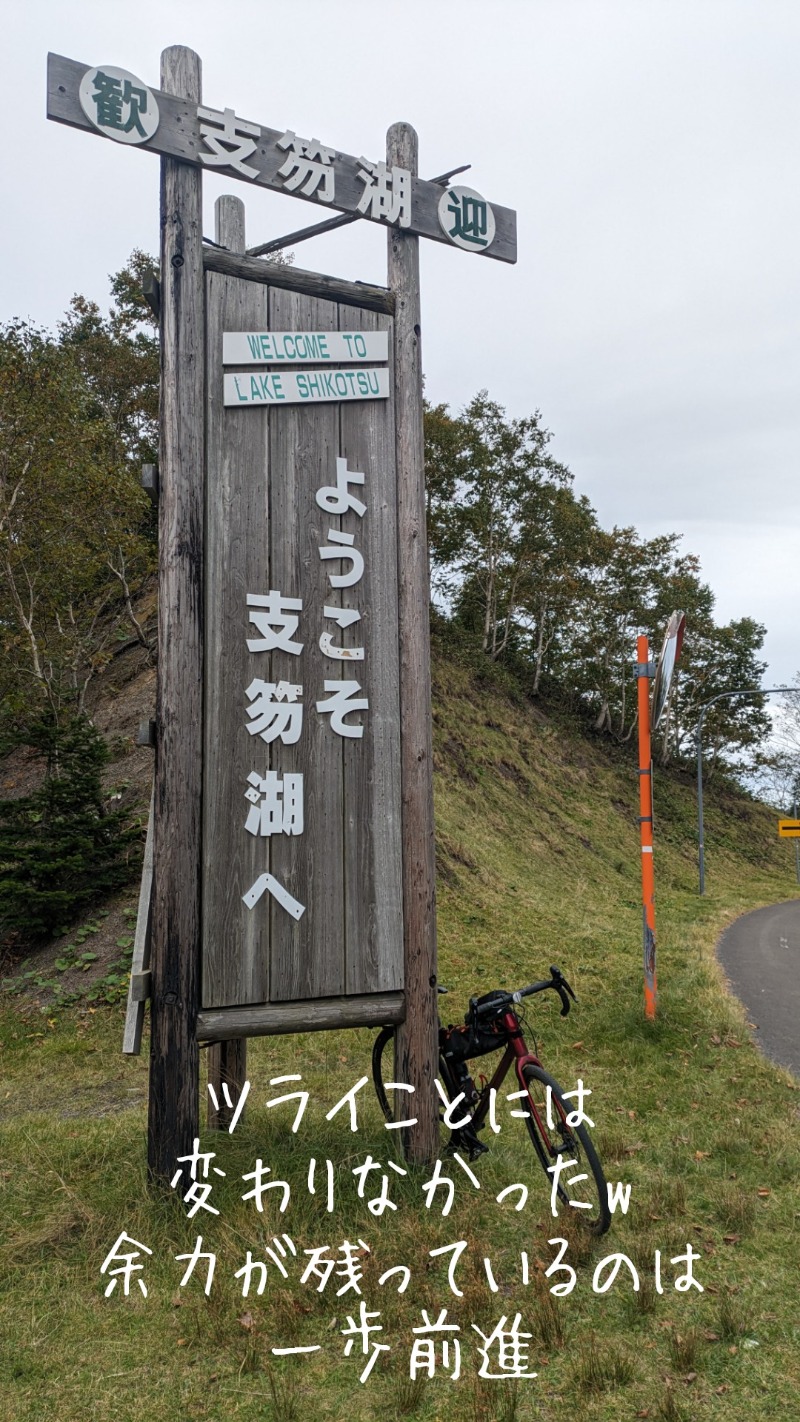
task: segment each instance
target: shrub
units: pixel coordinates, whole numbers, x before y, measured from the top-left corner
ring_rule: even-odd
[[[125,811],[104,808],[101,772],[110,757],[104,740],[84,715],[60,721],[47,714],[18,735],[18,744],[26,744],[45,761],[42,783],[30,796],[0,802],[0,939],[19,938],[30,940],[46,938],[73,920],[92,902],[130,879],[137,858],[134,847],[139,830],[125,826]]]

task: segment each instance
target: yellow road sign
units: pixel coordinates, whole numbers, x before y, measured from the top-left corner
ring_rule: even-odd
[[[778,821],[778,832],[780,837],[789,837],[800,838],[800,819],[782,819]]]

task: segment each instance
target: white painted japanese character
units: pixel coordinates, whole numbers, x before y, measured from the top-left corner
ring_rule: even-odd
[[[252,910],[266,891],[294,918],[299,921],[305,911],[305,906],[295,899],[285,887],[269,873],[262,873],[247,892],[242,897],[248,909]]]
[[[245,793],[245,797],[251,804],[245,827],[250,834],[265,837],[274,834],[301,835],[304,827],[303,775],[298,773],[285,774],[281,779],[276,771],[267,771],[264,777],[254,770],[248,777],[250,788]]]
[[[332,203],[335,196],[335,172],[332,166],[336,151],[327,147],[314,138],[310,140],[301,139],[289,129],[277,141],[277,146],[283,150],[291,150],[285,162],[278,170],[278,176],[284,179],[284,186],[287,191],[294,191],[299,188],[304,195],[309,197],[317,193],[320,202]]]
[[[363,647],[343,647],[333,643],[332,633],[325,632],[320,636],[319,643],[321,651],[326,657],[339,661],[364,661],[365,651]],[[325,605],[323,609],[323,616],[334,621],[343,629],[361,619],[361,613],[354,609],[343,609]]]
[[[246,600],[248,608],[264,610],[248,612],[249,620],[261,635],[257,638],[247,638],[247,647],[252,652],[259,652],[277,650],[297,655],[302,651],[303,644],[293,639],[299,624],[299,613],[302,609],[302,599],[284,597],[279,591],[271,590],[268,595],[248,594]]]
[[[257,145],[254,139],[260,137],[261,131],[260,126],[237,119],[233,109],[227,108],[221,112],[198,106],[197,113],[200,120],[200,135],[210,151],[200,153],[201,162],[211,167],[228,167],[245,177],[253,179],[259,177],[259,170],[249,165],[244,161],[254,153]]]
[[[357,176],[365,185],[364,192],[358,204],[358,211],[375,219],[405,227],[411,224],[411,171],[396,167],[388,168],[385,162],[373,163],[363,157],[359,160],[361,167]]]
[[[366,506],[347,490],[348,483],[364,486],[365,473],[348,469],[346,458],[336,458],[336,484],[332,486],[323,486],[316,492],[316,502],[319,507],[331,515],[343,515],[351,509],[362,518],[366,510]]]
[[[344,718],[352,712],[368,709],[368,698],[353,699],[361,689],[360,684],[353,680],[325,680],[323,689],[331,694],[327,700],[316,702],[316,709],[321,714],[331,714],[331,728],[341,736],[351,738],[363,738],[364,725],[352,726],[346,724]]]
[[[279,737],[285,745],[298,742],[302,728],[303,706],[296,703],[303,690],[302,686],[281,681],[276,684],[254,679],[245,692],[252,704],[246,709],[250,722],[246,729],[252,735],[259,735],[265,742],[269,743]]]
[[[349,560],[353,566],[347,574],[329,574],[329,579],[332,587],[351,587],[359,582],[364,573],[364,558],[360,551],[354,548],[354,535],[329,529],[328,536],[329,544],[318,549],[322,560]],[[341,551],[342,548],[353,550],[348,552]]]

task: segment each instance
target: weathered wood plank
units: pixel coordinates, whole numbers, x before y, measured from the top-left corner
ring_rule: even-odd
[[[403,993],[391,993],[323,999],[201,1011],[197,1020],[198,1041],[218,1041],[241,1036],[276,1035],[321,1030],[335,1030],[351,1027],[376,1027],[401,1021],[405,1011]]]
[[[207,402],[206,699],[204,783],[203,1005],[214,1007],[269,1000],[269,926],[261,905],[250,913],[241,900],[262,872],[269,870],[269,842],[245,831],[247,776],[266,759],[255,752],[264,744],[247,734],[246,689],[261,672],[259,658],[248,651],[247,638],[254,632],[248,621],[247,595],[270,590],[269,535],[270,502],[267,410],[226,409],[223,404],[222,336],[225,330],[268,328],[270,298],[265,287],[211,273],[207,275],[206,370]]]
[[[342,590],[342,606],[358,610],[361,619],[334,637],[347,648],[364,648],[364,660],[343,664],[347,675],[360,682],[370,707],[360,718],[365,729],[362,739],[344,741],[346,932],[347,992],[394,990],[403,987],[399,693],[399,658],[397,628],[397,506],[395,436],[392,401],[364,418],[364,412],[342,404],[340,415],[340,450],[350,468],[364,473],[365,485],[352,490],[368,508],[362,518],[353,510],[342,516],[342,530],[353,535],[365,561],[364,575],[356,586]],[[391,337],[391,318],[340,305],[339,318],[341,329],[386,330]]]
[[[159,530],[159,642],[156,767],[154,809],[154,878],[148,1164],[153,1179],[171,1179],[177,1156],[189,1154],[198,1130],[198,1053],[196,1031],[199,992],[203,641],[202,637],[204,420],[202,214],[201,172],[171,158],[163,158],[161,176],[162,359]],[[176,45],[162,53],[162,87],[190,107],[201,98],[201,64],[194,52]]]
[[[288,266],[284,267],[261,259],[236,255],[207,247],[203,252],[206,270],[272,286],[276,288],[334,302],[345,302],[356,307],[391,314],[394,306],[394,296],[385,288],[349,281]]]
[[[326,216],[333,210],[356,213],[366,187],[358,175],[362,170],[361,158],[335,151],[332,166],[335,176],[335,194],[332,202],[321,202],[322,187],[307,195],[301,186],[291,190],[285,184],[292,179],[291,170],[282,176],[278,171],[286,165],[287,150],[278,146],[283,132],[255,124],[257,131],[254,151],[247,156],[247,167],[254,171],[254,177],[229,165],[206,167],[209,172],[280,191],[313,204]],[[153,137],[139,146],[145,151],[176,158],[187,164],[202,166],[201,154],[210,152],[202,136],[196,104],[161,90],[154,90],[161,120]],[[84,114],[78,97],[81,78],[91,66],[52,53],[48,55],[47,117],[103,137]],[[438,208],[442,186],[413,177],[411,188],[411,232],[451,245],[439,224]],[[497,232],[491,246],[477,254],[511,263],[516,261],[516,214],[511,210],[492,203]],[[368,209],[362,216],[365,220],[386,222]]]
[[[331,527],[338,531],[342,521],[318,508],[315,496],[319,487],[334,483],[339,421],[338,405],[270,410],[270,462],[279,483],[279,496],[273,499],[270,533],[271,588],[304,601],[297,638],[304,643],[301,655],[272,652],[270,681],[284,679],[303,686],[303,733],[297,745],[272,742],[271,766],[280,773],[299,772],[304,776],[305,828],[302,836],[275,835],[271,843],[272,873],[306,909],[297,922],[277,903],[271,903],[271,1000],[335,996],[345,991],[342,739],[331,729],[330,718],[317,714],[315,702],[325,697],[324,679],[341,679],[341,664],[330,663],[322,654],[318,640],[325,626],[323,606],[341,604],[338,592],[329,587],[329,572],[339,572],[339,563],[324,562],[318,553]],[[270,327],[276,330],[337,330],[337,306],[295,293],[273,289],[270,299]]]
[[[428,1162],[438,1153],[438,1106],[434,1085],[438,1064],[435,876],[429,623],[429,573],[426,537],[418,238],[406,233],[392,232],[388,240],[388,283],[397,298],[394,323],[395,407],[398,500],[399,612],[401,688],[401,757],[403,824],[403,880],[406,1016],[395,1037],[395,1079],[415,1087],[416,1127],[402,1134],[408,1159]],[[417,136],[409,124],[393,124],[387,135],[387,163],[417,170]]]
[[[138,996],[135,984],[137,978],[149,970],[151,950],[152,907],[153,893],[154,789],[151,794],[133,948],[130,983],[122,1047],[123,1054],[140,1055],[143,1025],[145,998]]]

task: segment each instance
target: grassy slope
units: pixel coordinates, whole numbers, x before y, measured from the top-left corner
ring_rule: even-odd
[[[567,1023],[539,1000],[530,1015],[545,1063],[566,1087],[583,1077],[607,1175],[633,1184],[631,1208],[593,1253],[568,1231],[579,1283],[570,1298],[553,1302],[537,1264],[553,1257],[546,1240],[564,1232],[547,1214],[546,1192],[525,1139],[508,1120],[478,1165],[479,1194],[453,1165],[457,1199],[448,1218],[422,1208],[419,1173],[390,1179],[398,1211],[376,1219],[356,1196],[351,1170],[370,1153],[385,1165],[397,1150],[366,1098],[357,1136],[324,1112],[368,1068],[369,1034],[343,1033],[250,1044],[251,1105],[234,1137],[204,1138],[228,1174],[213,1189],[221,1214],[187,1221],[177,1199],[147,1197],[144,1168],[146,1062],[120,1058],[120,1010],[44,1012],[3,1002],[0,1017],[1,1188],[0,1411],[10,1422],[194,1418],[385,1417],[444,1418],[456,1405],[467,1419],[587,1418],[754,1419],[795,1416],[800,1392],[795,1301],[800,1160],[796,1084],[757,1056],[740,1009],[723,993],[712,946],[725,922],[747,908],[793,895],[792,860],[775,838],[774,815],[733,796],[708,797],[708,898],[696,897],[691,788],[660,775],[656,784],[660,1010],[654,1027],[643,1022],[635,775],[586,741],[565,740],[554,725],[450,659],[436,661],[437,820],[440,863],[440,980],[452,987],[455,1019],[470,992],[529,980],[557,961],[576,987],[581,1005]],[[301,1248],[363,1238],[373,1251],[364,1261],[367,1307],[382,1310],[383,1339],[392,1345],[365,1386],[357,1383],[362,1360],[344,1357],[340,1330],[359,1306],[355,1295],[318,1294],[271,1271],[265,1294],[243,1300],[231,1273],[284,1228]],[[444,1305],[463,1330],[463,1378],[413,1386],[408,1379],[409,1330]],[[536,1381],[476,1383],[475,1322],[487,1333],[501,1315],[521,1311]],[[148,1298],[104,1299],[98,1266],[122,1229],[155,1251],[147,1262]],[[293,1187],[288,1213],[256,1214],[238,1182],[258,1155]],[[301,1068],[312,1098],[297,1136],[286,1134],[293,1107],[265,1111],[270,1076]],[[175,1255],[190,1250],[199,1231],[219,1258],[210,1299],[195,1279],[181,1292]],[[638,1296],[622,1279],[603,1297],[591,1293],[595,1261],[623,1249],[643,1274]],[[336,1161],[337,1209],[331,1218],[304,1185],[309,1155]],[[668,1261],[692,1241],[704,1294],[674,1292]],[[427,1250],[461,1239],[469,1244],[458,1274],[463,1300],[450,1295],[443,1261],[428,1261]],[[412,1283],[403,1297],[376,1283],[381,1271],[401,1261],[413,1267]],[[524,1211],[494,1201],[501,1187],[518,1179],[532,1186]],[[321,1353],[275,1361],[269,1347],[318,1343]],[[657,1297],[652,1284],[653,1250],[664,1254],[666,1293]],[[501,1291],[491,1294],[481,1262],[490,1256]],[[520,1250],[531,1255],[533,1282],[520,1283]]]

